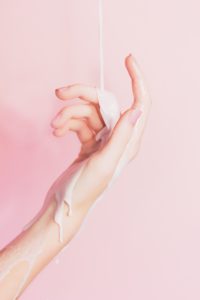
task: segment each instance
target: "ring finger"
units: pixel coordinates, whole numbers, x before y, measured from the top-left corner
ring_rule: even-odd
[[[95,135],[95,134],[89,127],[86,122],[86,121],[78,119],[70,119],[61,127],[57,128],[54,130],[54,134],[59,137],[64,136],[67,132],[68,130],[76,132],[79,139],[82,144],[84,144],[94,139]]]

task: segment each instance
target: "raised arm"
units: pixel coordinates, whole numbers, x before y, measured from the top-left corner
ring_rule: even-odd
[[[126,162],[129,163],[135,156],[138,150],[150,107],[150,101],[141,72],[136,62],[130,54],[125,60],[125,64],[131,79],[133,94],[134,98],[130,108],[125,111],[120,117],[112,132],[110,137],[104,147],[98,148],[97,142],[95,138],[96,134],[106,126],[100,114],[97,96],[95,88],[77,84],[72,85],[63,89],[57,89],[56,93],[59,98],[63,100],[67,100],[79,97],[84,101],[86,106],[66,107],[59,112],[52,124],[55,136],[62,136],[69,130],[75,131],[80,139],[81,145],[81,150],[77,158],[63,174],[53,183],[48,192],[42,208],[31,224],[23,231],[0,252],[0,299],[7,300],[18,299],[21,294],[34,278],[70,241],[79,229],[90,208],[106,188],[112,177],[117,164],[125,150],[128,142],[131,142],[126,153]],[[63,202],[60,208],[60,220],[62,220],[62,242],[60,238],[59,224],[55,223],[55,212],[58,206],[58,202],[56,198],[57,193],[63,185],[67,185],[69,170],[78,163],[83,161],[87,159],[84,170],[78,180],[73,192],[72,212],[69,216],[69,207],[67,203]]]

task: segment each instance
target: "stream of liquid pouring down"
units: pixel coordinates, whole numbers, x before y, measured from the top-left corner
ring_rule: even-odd
[[[100,147],[105,144],[118,120],[120,116],[120,110],[118,102],[115,96],[110,92],[105,90],[104,85],[104,73],[103,40],[103,0],[98,0],[99,2],[98,9],[99,7],[99,46],[100,68],[100,88],[96,88],[100,110],[100,112],[105,123],[105,125],[101,131],[96,135],[96,139],[99,143]],[[54,217],[54,221],[58,224],[59,228],[59,238],[60,242],[63,242],[63,206],[65,202],[68,206],[68,211],[67,215],[69,216],[72,214],[72,210],[73,190],[90,156],[84,160],[71,165],[56,181],[49,191],[46,198],[46,203],[53,193],[57,202],[57,207],[55,211]],[[129,143],[128,143],[126,148],[117,165],[114,173],[107,187],[108,188],[114,180],[120,173],[122,169],[127,163],[127,157],[126,153],[128,149]],[[37,219],[37,215],[31,222],[26,225],[24,229],[27,229]],[[105,191],[96,199],[95,204],[98,202],[97,200],[101,199]],[[136,131],[134,130],[133,137]]]
[[[103,92],[104,88],[104,61],[103,40],[103,5],[102,0],[99,0],[99,46],[100,52],[99,50],[100,58],[100,88]]]
[[[41,210],[22,230],[27,230],[40,216],[43,212],[48,201],[52,200],[52,194],[56,200],[57,205],[55,211],[53,219],[58,226],[59,234],[59,241],[63,243],[63,217],[69,217],[73,213],[71,208],[73,197],[73,190],[89,158],[71,165],[65,172],[61,174],[49,190],[45,199],[44,204]],[[100,146],[105,144],[118,120],[120,116],[120,110],[118,102],[113,94],[105,90],[104,85],[104,68],[103,45],[103,0],[99,0],[99,50],[100,58],[100,88],[96,88],[99,102],[100,112],[105,123],[105,127],[96,135],[96,140],[100,142]],[[45,233],[41,230],[40,235],[36,239],[33,237],[32,241],[25,242],[16,249],[16,255],[13,255],[12,251],[6,255],[6,259],[0,257],[0,282],[16,264],[24,260],[28,262],[29,267],[19,287],[19,291],[23,286],[30,273],[35,261],[42,251],[45,244]],[[101,195],[95,201],[92,208],[97,204],[97,200],[101,199],[105,191],[110,187],[112,182],[117,178],[128,161],[128,157],[127,153],[129,146],[137,133],[138,122],[137,122],[130,140],[127,145],[125,150],[119,160],[114,173],[107,187]],[[68,206],[68,211],[67,216],[63,216],[63,206],[65,202]],[[17,299],[18,293],[16,295],[13,299]],[[1,260],[7,262],[1,264]],[[68,243],[63,250],[68,247]],[[58,263],[58,258],[56,258],[56,263]]]

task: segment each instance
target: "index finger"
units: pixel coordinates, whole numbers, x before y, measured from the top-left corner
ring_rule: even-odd
[[[55,90],[56,95],[59,99],[64,100],[69,100],[75,98],[79,98],[86,101],[98,104],[98,98],[97,94],[96,87],[89,86],[84,84],[77,83],[75,84],[69,85],[65,87],[59,88]]]

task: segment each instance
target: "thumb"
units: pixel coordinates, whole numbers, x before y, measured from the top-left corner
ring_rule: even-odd
[[[106,166],[111,167],[115,167],[125,149],[127,144],[132,136],[135,125],[142,112],[138,107],[135,108],[126,110],[121,116],[115,126],[109,139],[107,143],[99,153],[101,162],[102,164],[106,164]]]

